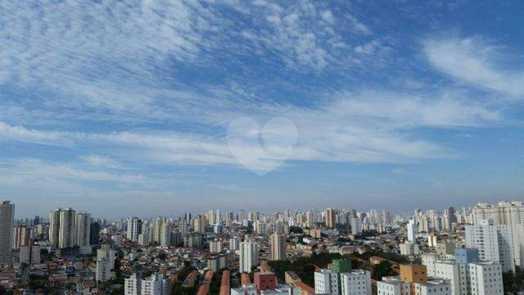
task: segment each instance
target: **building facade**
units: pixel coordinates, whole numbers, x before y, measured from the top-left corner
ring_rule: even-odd
[[[11,253],[13,242],[13,229],[15,210],[15,205],[7,201],[3,201],[0,205],[0,265],[8,265],[12,263],[12,251]]]
[[[258,246],[255,241],[249,240],[240,243],[239,260],[239,272],[245,272],[250,273],[254,267],[258,266]]]

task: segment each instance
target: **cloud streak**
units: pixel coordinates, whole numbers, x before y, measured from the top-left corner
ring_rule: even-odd
[[[472,85],[479,88],[497,92],[510,97],[520,99],[524,98],[524,69],[508,69],[508,67],[500,63],[500,56],[504,56],[501,52],[501,47],[485,41],[480,38],[452,38],[450,39],[429,39],[424,42],[424,52],[432,66],[444,73],[454,78]]]
[[[439,144],[418,137],[414,130],[422,128],[451,128],[480,127],[501,120],[501,114],[482,105],[465,103],[453,93],[446,93],[436,97],[428,97],[407,93],[400,95],[394,92],[365,91],[356,93],[346,92],[327,94],[332,99],[315,108],[275,105],[245,104],[242,110],[221,109],[199,113],[196,118],[217,118],[227,116],[233,118],[246,117],[251,118],[262,124],[276,117],[285,118],[297,127],[298,139],[292,153],[286,155],[286,160],[299,161],[355,162],[364,163],[402,162],[452,156],[454,152]],[[0,134],[6,139],[24,142],[47,143],[51,145],[70,144],[99,151],[103,154],[127,155],[130,159],[180,165],[219,165],[238,166],[239,162],[232,150],[248,154],[259,149],[259,140],[239,141],[239,146],[228,146],[228,121],[216,122],[211,119],[215,123],[203,132],[185,132],[174,130],[131,130],[107,133],[50,131],[32,129],[1,123]],[[253,155],[253,170],[267,171],[268,167],[275,167],[274,162],[284,160],[276,154]],[[279,142],[297,135],[287,134],[287,126],[272,125],[274,149],[279,150]],[[251,132],[264,136],[254,125],[251,130],[244,130],[248,137]]]

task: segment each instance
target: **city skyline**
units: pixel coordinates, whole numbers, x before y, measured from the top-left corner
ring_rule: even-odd
[[[413,205],[413,208],[404,207],[404,210],[392,210],[391,208],[377,207],[366,208],[360,207],[342,207],[328,206],[307,208],[287,207],[277,208],[262,210],[259,208],[224,208],[208,207],[195,210],[180,209],[181,211],[173,212],[164,215],[152,213],[146,208],[141,208],[138,214],[128,214],[124,213],[117,215],[100,215],[87,209],[71,206],[61,206],[52,208],[40,214],[28,215],[22,215],[17,212],[15,219],[20,222],[25,222],[34,218],[41,218],[48,219],[49,214],[72,210],[74,212],[80,214],[87,214],[93,219],[99,219],[107,221],[117,221],[125,219],[150,220],[157,218],[185,218],[189,216],[206,216],[212,212],[215,214],[222,215],[232,214],[240,216],[247,215],[254,213],[265,215],[278,214],[293,214],[302,213],[327,214],[327,219],[328,227],[333,227],[336,222],[334,215],[340,211],[351,211],[378,214],[393,214],[403,218],[411,216],[415,212],[427,212],[432,211],[441,213],[451,209],[455,211],[458,210],[470,210],[478,206],[504,204],[518,202],[524,202],[520,200],[498,200],[496,201],[476,202],[457,206],[453,204],[448,204],[443,207],[422,207]],[[10,199],[5,202],[12,202]]]
[[[284,213],[288,212],[293,213],[303,213],[310,212],[319,213],[329,209],[334,210],[355,210],[359,212],[376,212],[381,213],[386,212],[404,217],[412,215],[415,211],[423,211],[434,210],[443,212],[451,207],[456,210],[461,209],[469,209],[481,204],[494,204],[508,202],[522,202],[519,200],[497,200],[489,202],[477,202],[461,205],[448,204],[447,207],[422,207],[413,205],[413,209],[405,207],[401,210],[394,210],[390,208],[380,207],[353,207],[349,206],[343,207],[328,206],[312,207],[305,207],[301,208],[295,207],[285,207],[262,209],[258,207],[248,208],[221,208],[213,207],[199,208],[195,210],[185,209],[181,208],[176,211],[170,210],[168,214],[158,214],[147,208],[142,208],[134,214],[128,213],[122,213],[105,215],[85,208],[77,207],[70,205],[54,207],[49,209],[40,209],[34,214],[27,214],[21,213],[18,211],[27,212],[27,208],[17,208],[16,220],[23,221],[38,217],[48,218],[49,213],[59,210],[73,210],[81,214],[89,214],[92,218],[113,221],[130,218],[129,217],[144,219],[153,219],[157,217],[176,218],[184,217],[188,214],[195,216],[206,214],[211,211],[215,211],[221,214],[248,214],[254,212],[264,214]]]
[[[513,13],[524,8],[521,2],[466,1],[419,3],[415,1],[384,2],[312,1],[285,2],[220,0],[200,1],[127,0],[123,1],[42,1],[33,5],[18,1],[0,1],[0,198],[15,202],[19,216],[43,215],[57,207],[82,209],[97,216],[130,216],[149,210],[153,216],[217,208],[270,210],[300,206],[305,208],[344,207],[405,209],[438,207],[444,203],[459,207],[484,201],[522,200],[524,168],[523,104],[524,94],[524,39],[519,18]]]
[[[157,217],[149,220],[133,217],[112,221],[105,219],[92,218],[91,214],[70,208],[50,211],[48,220],[38,217],[15,221],[15,204],[2,200],[1,221],[1,267],[4,278],[0,285],[2,291],[72,292],[94,294],[156,295],[187,294],[263,294],[267,292],[279,295],[301,294],[368,295],[425,295],[500,295],[522,290],[523,284],[516,280],[522,273],[524,241],[524,206],[522,201],[483,203],[467,208],[436,210],[417,210],[407,215],[397,215],[385,210],[365,212],[353,209],[329,208],[313,212],[288,211],[268,214],[250,211],[237,214],[215,210],[175,218]]]

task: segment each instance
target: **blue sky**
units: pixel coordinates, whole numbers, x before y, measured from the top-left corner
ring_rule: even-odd
[[[18,215],[44,214],[54,207],[69,206],[107,216],[142,215],[169,215],[212,208],[256,208],[261,209],[333,207],[410,209],[469,204],[480,200],[521,199],[523,195],[524,39],[519,11],[524,10],[522,1],[251,1],[229,0],[186,1],[149,0],[99,1],[4,1],[0,1],[0,197],[16,202]]]

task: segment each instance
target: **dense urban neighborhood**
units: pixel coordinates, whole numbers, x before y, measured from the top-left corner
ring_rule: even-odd
[[[131,217],[114,220],[94,217],[88,213],[69,208],[55,210],[46,217],[16,219],[14,204],[4,200],[0,208],[0,256],[3,268],[0,274],[0,284],[6,294],[115,294],[138,295],[204,294],[237,295],[276,294],[404,295],[470,295],[515,294],[524,287],[523,274],[520,269],[524,259],[524,205],[520,202],[480,203],[471,208],[418,210],[410,214],[394,214],[387,210],[358,211],[354,209],[292,210],[270,213],[251,211],[234,212],[214,210],[199,214],[189,213],[176,217],[139,218]]]

